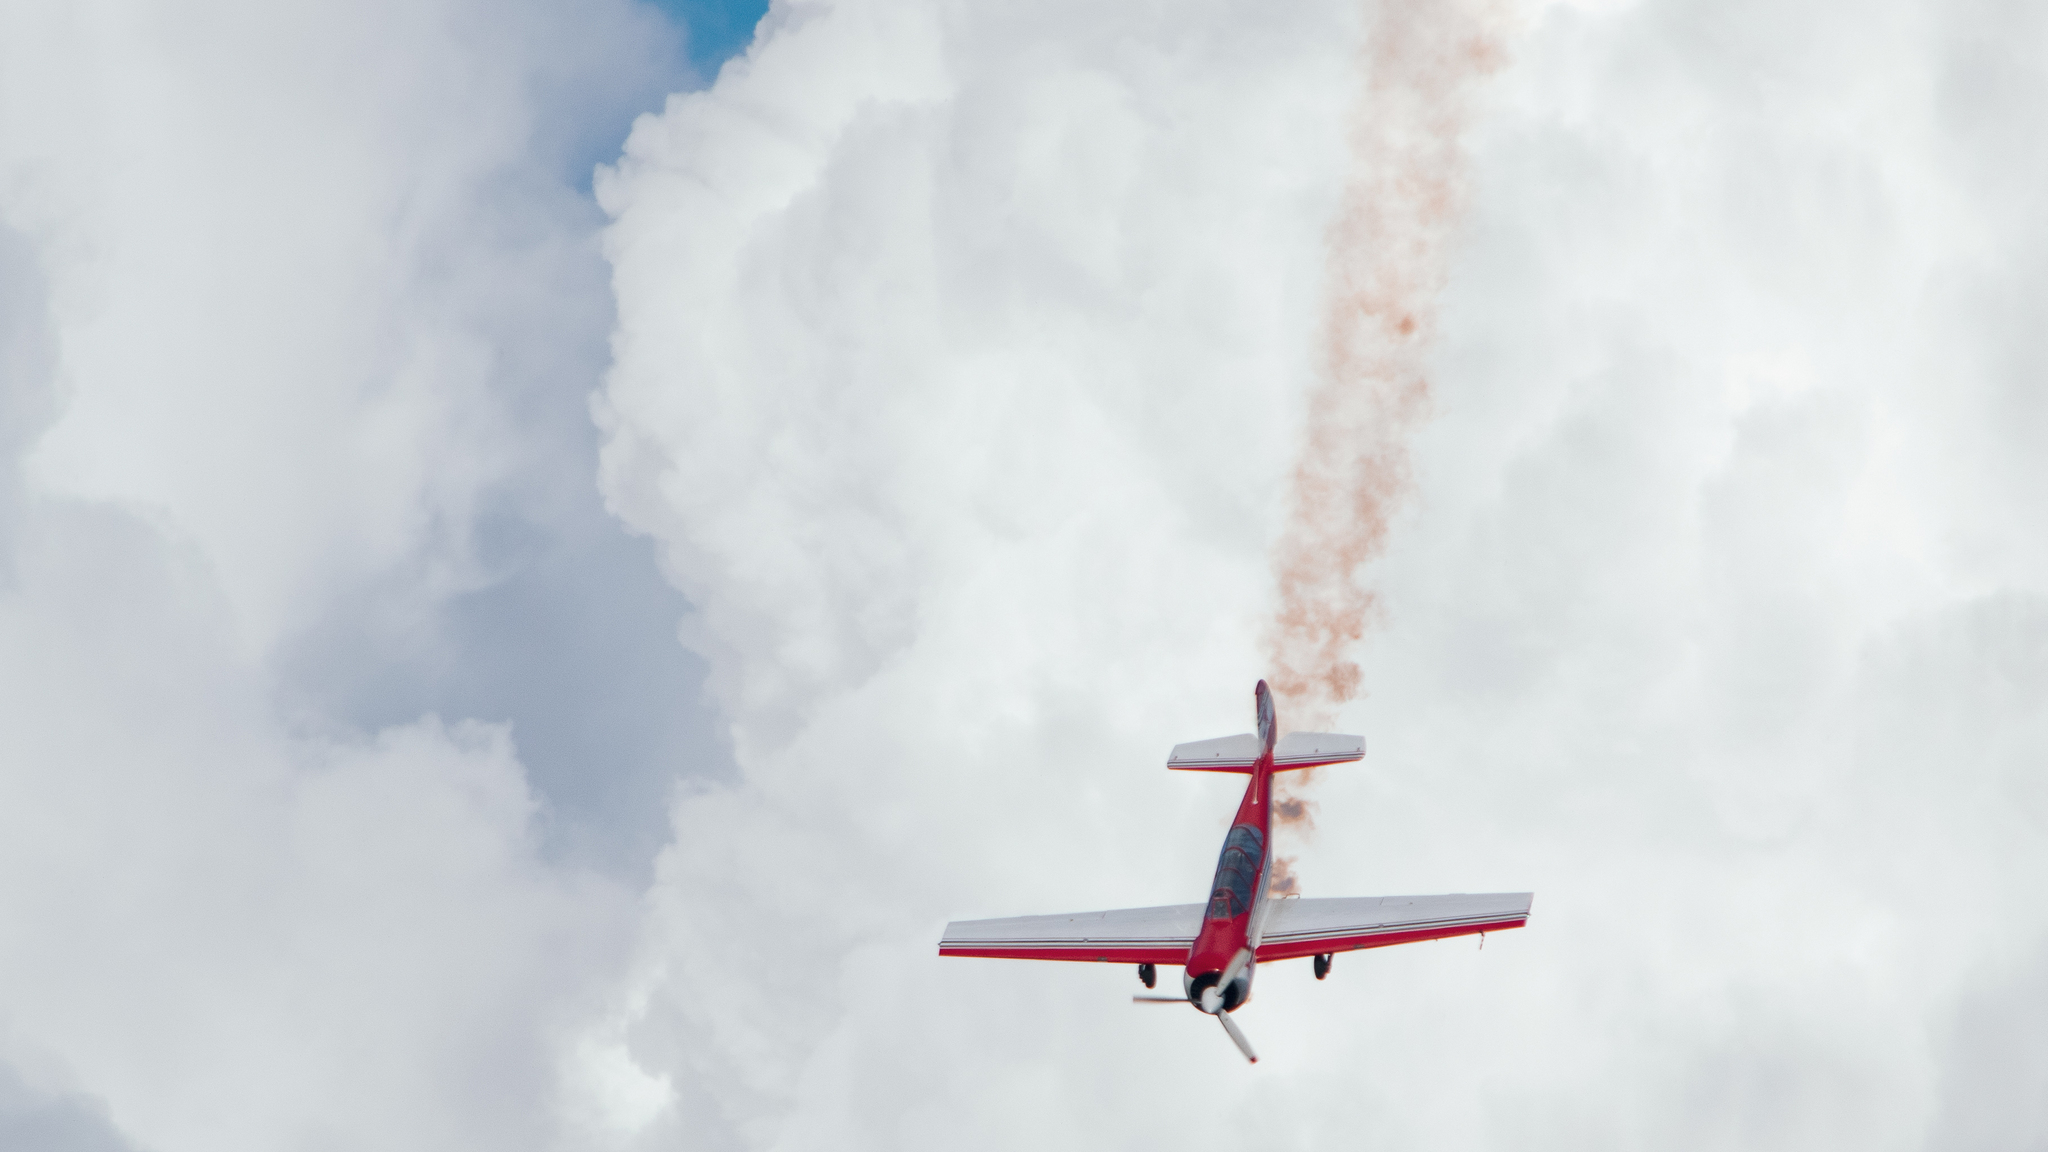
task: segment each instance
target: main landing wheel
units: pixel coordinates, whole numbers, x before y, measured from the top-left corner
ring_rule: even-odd
[[[1150,963],[1143,963],[1138,965],[1138,975],[1144,986],[1149,989],[1156,986],[1156,970],[1154,965]]]
[[[1320,981],[1326,978],[1330,970],[1333,958],[1333,954],[1319,954],[1314,956],[1314,970],[1315,978]]]

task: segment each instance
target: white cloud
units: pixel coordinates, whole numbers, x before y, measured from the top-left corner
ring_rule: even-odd
[[[319,1138],[425,1148],[476,1136],[519,1147],[545,1119],[553,1031],[568,1026],[585,984],[624,940],[625,900],[599,881],[552,875],[535,857],[531,799],[504,728],[426,720],[358,741],[294,739],[269,716],[260,676],[234,655],[220,599],[199,556],[165,549],[151,531],[117,513],[46,507],[31,514],[15,535],[15,582],[0,613],[0,692],[9,747],[0,871],[6,877],[8,1032],[26,1046],[54,1051],[82,1088],[103,1099],[121,1128],[149,1147],[271,1147]]]
[[[1250,1074],[1202,1021],[1124,1008],[1128,972],[936,959],[931,940],[946,917],[1187,899],[1230,801],[1222,788],[1158,774],[1165,746],[1243,723],[1280,489],[1295,437],[1359,25],[1351,6],[995,9],[853,3],[780,8],[748,65],[640,125],[603,195],[620,304],[619,360],[607,392],[607,493],[627,520],[655,533],[701,620],[745,780],[683,797],[640,961],[646,998],[632,1050],[679,1095],[649,1139],[766,1147],[1358,1141],[1453,1146],[1916,1146],[1973,1119],[1984,995],[2045,938],[2027,895],[2041,875],[2042,632],[2037,386],[2024,316],[2042,300],[2038,240],[2016,207],[2039,183],[2019,141],[2042,74],[1982,29],[2029,18],[1995,10],[1557,6],[1533,14],[1473,136],[1476,199],[1446,307],[1434,420],[1417,442],[1418,495],[1375,579],[1389,615],[1364,652],[1369,699],[1346,714],[1375,741],[1367,765],[1320,784],[1323,832],[1300,866],[1310,893],[1537,888],[1535,923],[1478,951],[1445,944],[1343,958],[1329,985],[1278,967],[1245,1022],[1267,1059]],[[2039,1139],[2037,1111],[2010,1107],[1990,1143]]]
[[[480,498],[529,451],[508,429],[525,371],[496,361],[529,351],[514,338],[522,326],[545,325],[559,347],[603,304],[559,289],[554,277],[590,275],[577,260],[589,209],[558,184],[534,97],[588,40],[616,49],[638,31],[621,5],[573,15],[535,7],[502,19],[455,5],[280,9],[223,3],[172,12],[135,4],[90,20],[82,10],[17,11],[15,43],[38,43],[9,64],[8,134],[13,218],[46,247],[65,410],[31,455],[31,469],[50,490],[153,508],[213,557],[253,651],[304,623],[307,606],[410,557],[435,535],[442,582],[474,581],[462,536]],[[615,92],[576,98],[593,105],[631,93],[650,62],[628,59]],[[574,20],[596,25],[553,51],[536,43]]]
[[[718,760],[717,743],[678,729],[702,725],[689,661],[668,635],[683,607],[604,512],[589,482],[597,446],[586,403],[604,365],[611,311],[595,234],[602,215],[582,191],[596,139],[614,148],[632,112],[661,93],[676,32],[628,0],[592,5],[248,5],[224,1],[194,7],[120,4],[96,13],[41,5],[11,8],[0,148],[8,221],[23,233],[47,283],[49,365],[20,390],[56,410],[32,421],[25,467],[44,493],[117,503],[202,551],[230,604],[242,652],[276,667],[281,705],[310,723],[402,724],[428,709],[522,721],[521,745],[558,806],[551,848],[635,872],[659,842],[660,817],[626,828],[633,810],[657,811],[674,760]],[[587,784],[592,760],[620,766],[609,790]]]
[[[660,83],[673,32],[630,4],[280,6],[226,3],[0,7],[0,653],[0,1087],[0,1131],[9,1138],[156,1149],[543,1147],[565,1139],[561,1055],[608,1006],[631,919],[631,893],[615,881],[555,862],[549,835],[574,812],[530,786],[506,713],[432,715],[417,697],[366,723],[328,683],[348,636],[375,677],[469,654],[440,650],[469,593],[513,582],[526,558],[492,552],[495,536],[545,554],[559,537],[602,550],[586,393],[596,383],[610,312],[578,155]],[[522,604],[521,630],[543,632],[565,616],[610,631],[622,608],[565,610],[544,600]],[[592,599],[637,592],[629,580],[573,568],[548,579]],[[669,646],[673,617],[656,612],[639,627]],[[650,671],[637,646],[616,654],[628,674]],[[616,770],[593,748],[572,775]],[[685,765],[665,761],[653,800]]]
[[[642,122],[600,191],[617,298],[616,365],[602,398],[605,500],[658,543],[732,731],[740,779],[687,785],[645,900],[550,850],[558,793],[617,756],[674,766],[652,727],[605,746],[558,725],[559,777],[528,764],[528,721],[391,682],[483,683],[512,648],[450,639],[554,629],[667,636],[659,607],[589,619],[522,590],[476,612],[474,593],[596,542],[581,405],[611,316],[575,160],[659,75],[651,25],[622,6],[430,6],[11,6],[0,14],[0,924],[0,1135],[108,1148],[1218,1146],[2014,1146],[2040,1141],[2040,835],[2048,817],[2040,364],[2039,16],[2022,6],[1558,4],[1532,9],[1472,134],[1475,197],[1444,307],[1434,417],[1416,440],[1417,490],[1373,579],[1388,610],[1363,652],[1369,761],[1320,781],[1321,835],[1295,847],[1309,894],[1536,888],[1528,931],[1340,958],[1330,982],[1278,965],[1243,1020],[1265,1059],[1251,1070],[1192,1012],[1127,1007],[1128,970],[937,959],[945,918],[1187,900],[1208,870],[1234,789],[1158,767],[1168,744],[1243,726],[1271,591],[1267,565],[1316,346],[1325,226],[1338,199],[1364,19],[1354,5],[779,5],[750,56]],[[637,647],[611,683],[591,650],[521,688],[617,725],[688,706]],[[631,601],[623,580],[549,568],[547,597]],[[581,834],[624,837],[630,789]]]

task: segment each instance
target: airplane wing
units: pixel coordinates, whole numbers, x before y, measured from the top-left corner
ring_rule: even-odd
[[[940,955],[1125,963],[1184,964],[1203,920],[1204,903],[1170,906],[949,922],[940,944]]]
[[[1276,900],[1268,914],[1255,958],[1261,962],[1517,928],[1526,923],[1534,895],[1530,893],[1505,893]]]

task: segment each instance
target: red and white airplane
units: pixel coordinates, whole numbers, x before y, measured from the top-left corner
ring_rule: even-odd
[[[1176,745],[1167,764],[1173,769],[1248,773],[1251,778],[1224,844],[1207,903],[948,923],[939,948],[942,956],[1136,963],[1144,986],[1155,987],[1157,965],[1182,965],[1185,997],[1134,997],[1137,1001],[1185,1002],[1217,1018],[1248,1061],[1256,1062],[1254,1051],[1229,1014],[1248,1002],[1257,963],[1312,956],[1317,980],[1327,977],[1333,953],[1522,927],[1529,916],[1533,893],[1311,899],[1270,897],[1267,885],[1271,856],[1271,782],[1275,772],[1360,760],[1365,753],[1362,736],[1299,732],[1278,739],[1274,703],[1264,680],[1255,689],[1258,732]]]

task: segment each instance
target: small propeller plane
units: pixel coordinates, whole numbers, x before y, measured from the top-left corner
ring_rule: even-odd
[[[1230,1015],[1249,1001],[1256,964],[1312,956],[1316,979],[1325,979],[1337,952],[1497,931],[1524,926],[1531,910],[1533,893],[1307,899],[1272,896],[1268,890],[1272,812],[1270,792],[1274,773],[1361,760],[1365,741],[1358,735],[1297,732],[1278,738],[1274,701],[1263,679],[1255,687],[1257,732],[1176,745],[1168,760],[1169,769],[1246,773],[1251,778],[1224,843],[1207,903],[950,922],[939,945],[941,956],[1035,959],[1135,964],[1144,987],[1155,988],[1158,965],[1182,965],[1184,996],[1135,996],[1138,1002],[1186,1003],[1216,1018],[1248,1061],[1258,1062],[1254,1050]]]

